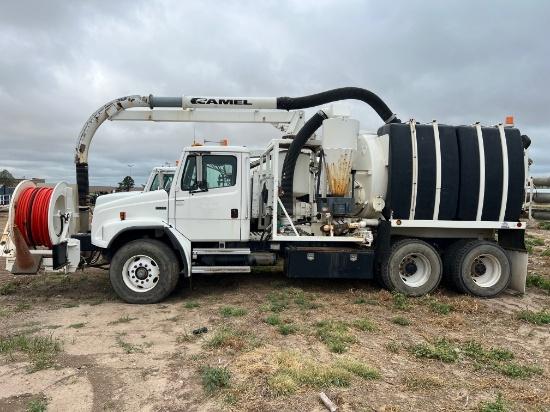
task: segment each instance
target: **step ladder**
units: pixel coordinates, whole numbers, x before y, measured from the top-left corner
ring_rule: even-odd
[[[198,266],[192,265],[192,274],[208,274],[231,273],[251,273],[251,267],[247,265],[245,266],[226,265],[204,266]],[[199,255],[212,255],[239,256],[250,255],[251,252],[249,248],[226,248],[221,247],[217,248],[196,248],[192,250],[192,257],[194,261]]]

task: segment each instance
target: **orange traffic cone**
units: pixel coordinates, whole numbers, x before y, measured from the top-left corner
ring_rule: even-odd
[[[42,256],[31,254],[29,248],[18,227],[14,224],[13,233],[13,237],[16,253],[16,258],[12,270],[12,274],[36,274],[39,270],[42,259]]]

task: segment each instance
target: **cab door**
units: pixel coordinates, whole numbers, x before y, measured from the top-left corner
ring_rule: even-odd
[[[241,173],[242,153],[224,152],[208,152],[192,151],[187,153],[182,171],[178,175],[180,180],[173,182],[172,214],[173,218],[172,223],[178,231],[192,241],[236,241],[241,240],[242,198],[242,178]]]

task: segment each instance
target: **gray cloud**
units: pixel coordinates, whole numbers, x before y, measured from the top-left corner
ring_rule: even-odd
[[[193,94],[272,96],[307,94],[335,87],[352,85],[369,88],[381,95],[402,118],[460,124],[482,121],[485,125],[499,123],[507,114],[514,114],[519,128],[533,138],[531,156],[535,161],[533,173],[550,173],[549,113],[550,31],[547,21],[550,16],[550,3],[537,1],[425,1],[421,2],[307,1],[226,1],[189,1],[45,2],[36,0],[5,3],[0,18],[0,168],[7,168],[19,176],[43,176],[49,181],[74,180],[73,157],[75,140],[85,120],[98,106],[113,98],[128,94],[182,95]],[[107,123],[98,131],[90,153],[91,183],[116,183],[130,171],[138,183],[144,182],[149,169],[166,161],[174,162],[184,146],[193,140],[193,126],[184,124]],[[197,124],[196,136],[213,140],[228,137],[232,143],[260,148],[279,133],[269,126],[216,125]],[[375,130],[381,122],[366,106],[351,102],[352,112],[365,129]]]

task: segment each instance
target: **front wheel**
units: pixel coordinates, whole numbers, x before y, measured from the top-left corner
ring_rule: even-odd
[[[442,275],[442,264],[441,259],[437,251],[429,244],[421,240],[415,239],[406,239],[397,242],[392,245],[391,249],[384,259],[381,266],[380,276],[383,283],[388,289],[410,296],[421,296],[431,292],[439,285]]]
[[[139,239],[130,242],[121,247],[115,254],[110,264],[110,280],[113,288],[119,297],[129,303],[156,303],[164,299],[173,291],[178,281],[179,265],[176,255],[167,245],[157,240],[149,239]]]

